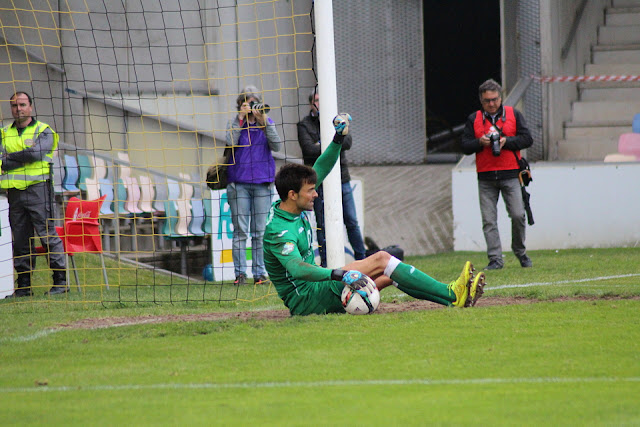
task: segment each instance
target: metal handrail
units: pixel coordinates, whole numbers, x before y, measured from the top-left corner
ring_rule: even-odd
[[[147,113],[140,107],[134,107],[126,104],[125,99],[109,98],[106,96],[67,87],[65,91],[70,94],[74,95],[78,95],[84,98],[95,100],[111,107],[137,115],[143,116]],[[193,132],[210,137],[216,140],[215,132],[206,131],[185,123],[180,123],[158,113],[157,119],[161,122],[175,127],[184,130]]]
[[[583,14],[585,8],[588,0],[583,0],[579,6],[576,11],[570,30],[568,34],[567,39],[564,44],[561,51],[561,58],[563,61],[567,57],[572,44],[574,39]]]
[[[123,165],[148,174],[163,176],[176,181],[183,181],[183,178],[178,177],[159,171],[153,170],[148,167],[137,166],[129,162],[114,158],[114,157],[98,153],[92,149],[80,148],[70,144],[60,141],[58,145],[62,149],[68,152],[86,154],[107,161],[116,165]]]
[[[26,49],[24,43],[17,43],[11,40],[4,36],[0,35],[0,42],[2,42],[9,47],[12,47],[24,53],[26,57],[28,62],[36,62],[43,63],[47,68],[57,72],[63,75],[67,72],[62,68],[58,66],[51,63],[44,58]]]
[[[523,77],[518,80],[516,84],[504,101],[504,105],[511,106],[517,105],[524,95],[529,87],[533,80],[531,77]]]

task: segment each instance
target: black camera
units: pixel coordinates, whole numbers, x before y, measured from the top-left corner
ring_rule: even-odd
[[[500,137],[499,133],[495,132],[491,132],[488,136],[490,140],[492,153],[496,157],[500,155],[501,150],[500,143]]]
[[[250,105],[250,108],[256,110],[260,111],[264,114],[266,114],[270,112],[270,107],[268,104],[256,102],[257,101],[251,101],[249,105]]]

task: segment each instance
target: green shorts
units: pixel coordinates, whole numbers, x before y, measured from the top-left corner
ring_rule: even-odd
[[[329,313],[346,313],[341,302],[341,294],[345,286],[343,282],[339,281],[322,281],[320,282],[306,282],[303,294],[295,297],[289,302],[290,311],[292,315],[326,314]]]

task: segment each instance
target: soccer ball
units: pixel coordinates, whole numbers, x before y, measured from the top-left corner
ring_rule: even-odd
[[[380,301],[380,294],[376,286],[372,292],[368,293],[366,289],[363,289],[356,291],[351,290],[348,286],[345,286],[341,296],[342,304],[347,313],[354,315],[371,314],[378,308]],[[370,278],[367,279],[373,282]]]
[[[204,280],[209,282],[213,282],[214,280],[214,273],[212,264],[207,264],[204,268],[202,274]]]

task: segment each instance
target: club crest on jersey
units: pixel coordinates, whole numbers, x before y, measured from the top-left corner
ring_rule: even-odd
[[[283,245],[282,253],[283,255],[287,255],[293,252],[295,246],[293,242],[288,242]]]

